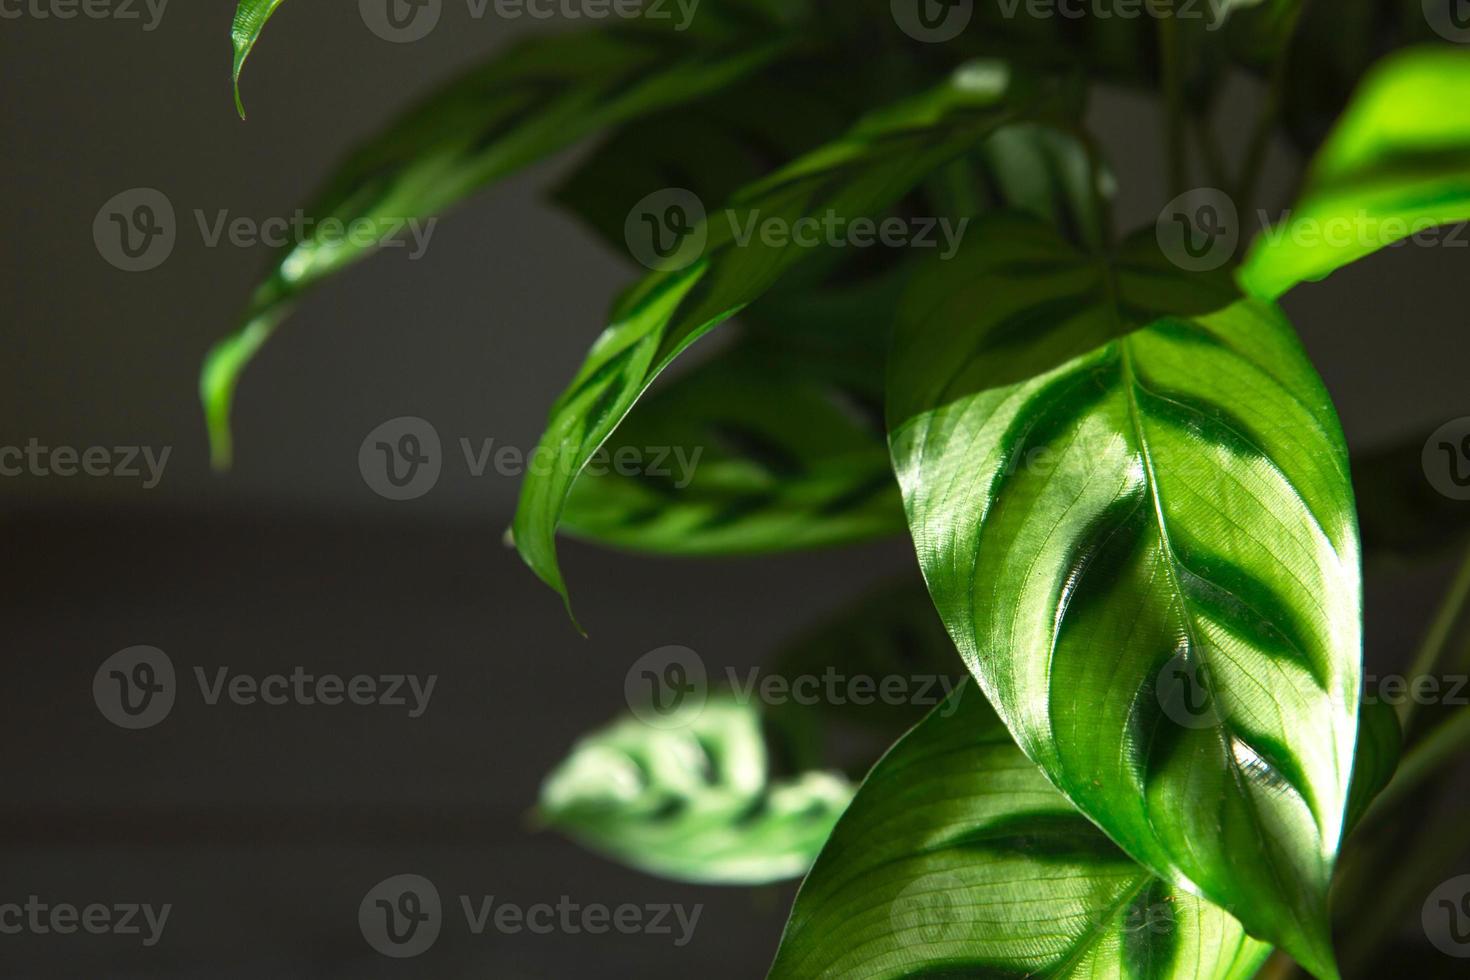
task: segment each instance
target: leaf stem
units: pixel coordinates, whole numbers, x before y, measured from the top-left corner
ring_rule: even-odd
[[[1428,735],[1403,758],[1393,778],[1370,807],[1362,822],[1363,827],[1387,814],[1470,743],[1470,708],[1457,712]]]
[[[1466,552],[1446,593],[1440,604],[1420,645],[1408,674],[1408,690],[1413,691],[1418,680],[1433,673],[1442,657],[1452,629],[1460,617],[1470,596],[1470,547]],[[1398,706],[1400,720],[1406,739],[1412,734],[1411,725],[1417,705],[1411,696]]]
[[[1171,3],[1166,15],[1159,19],[1159,35],[1162,83],[1166,112],[1167,134],[1167,156],[1170,196],[1178,196],[1188,188],[1188,162],[1185,123],[1181,39],[1175,6]]]

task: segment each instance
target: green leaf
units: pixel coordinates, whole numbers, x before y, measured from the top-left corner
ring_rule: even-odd
[[[1452,223],[1470,220],[1470,120],[1463,108],[1470,100],[1470,52],[1436,46],[1391,55],[1372,71],[1313,162],[1300,200],[1286,219],[1257,238],[1241,269],[1241,280],[1252,294],[1274,299],[1301,282],[1320,280],[1343,266],[1424,231]]]
[[[1397,711],[1386,701],[1374,698],[1364,699],[1360,709],[1359,729],[1348,805],[1344,822],[1346,832],[1350,832],[1358,823],[1378,796],[1392,780],[1397,768],[1402,746],[1402,733]]]
[[[443,88],[351,156],[303,212],[315,222],[304,240],[285,248],[254,295],[241,329],[218,344],[207,356],[200,383],[216,465],[227,466],[231,458],[230,412],[239,375],[289,312],[294,301],[309,287],[374,252],[383,240],[398,237],[489,184],[542,159],[601,129],[704,95],[768,63],[786,43],[771,40],[768,26],[756,36],[723,30],[713,21],[697,36],[643,29],[555,35],[523,41],[490,63]],[[366,231],[359,239],[334,229],[333,220]]]
[[[538,450],[549,463],[525,479],[513,528],[516,545],[529,566],[566,600],[568,594],[556,556],[555,533],[576,476],[656,377],[691,344],[762,296],[788,269],[818,250],[789,242],[773,246],[757,233],[741,245],[736,234],[756,220],[792,228],[802,219],[849,221],[858,217],[876,218],[936,168],[964,153],[1004,123],[1064,101],[1060,87],[1013,73],[997,62],[962,67],[950,81],[925,95],[872,115],[856,125],[845,138],[817,150],[740,194],[729,211],[701,224],[684,245],[706,241],[701,256],[688,267],[659,273],[644,280],[624,298],[567,391],[555,404]]]
[[[800,330],[749,329],[735,346],[647,397],[596,455],[575,485],[563,515],[563,525],[570,533],[621,547],[667,554],[747,554],[829,546],[903,533],[906,524],[887,453],[882,404],[887,334],[903,280],[892,276],[857,285],[824,305],[817,296],[790,302],[807,316]]]
[[[232,77],[236,107],[241,119],[246,118],[240,91],[240,78],[244,65],[266,24],[284,0],[240,0],[234,19],[231,32],[234,53]]]
[[[933,712],[892,748],[867,777],[802,886],[769,977],[794,978],[1026,977],[1151,978],[1155,980],[1246,980],[1270,953],[1225,912],[1144,871],[1066,801],[1015,745],[979,692],[968,687]]]
[[[902,533],[906,526],[888,455],[882,407],[888,337],[913,263],[904,263],[893,248],[845,259],[818,284],[790,284],[822,261],[809,262],[741,315],[749,327],[735,346],[639,402],[574,485],[561,525],[570,533],[620,547],[669,554],[748,554],[828,546]],[[1025,209],[1085,243],[1101,239],[1087,154],[1073,138],[1042,126],[1016,123],[996,131],[929,192],[912,194],[908,205],[915,213],[960,215],[1003,208]],[[625,154],[598,154],[606,163],[650,163],[659,158],[661,174],[671,165],[657,156],[627,147]],[[781,138],[752,139],[762,124],[753,119],[731,139],[770,144]],[[591,171],[572,182],[586,207],[593,203]],[[644,193],[661,178],[632,180],[618,199]],[[750,160],[731,146],[719,156]],[[625,209],[614,233],[621,235]]]
[[[1139,862],[1167,880],[1219,904],[1322,977],[1335,977],[1325,905],[1348,789],[1359,695],[1361,603],[1358,546],[1345,446],[1329,398],[1279,310],[1261,301],[1241,301],[1224,310],[1210,285],[1172,270],[1147,237],[1127,243],[1110,259],[1078,253],[1042,227],[1009,222],[972,235],[963,255],[914,288],[915,301],[898,328],[890,377],[890,442],[918,556],[937,606],[968,665],[1024,750],[1072,801]]]
[[[729,884],[761,884],[800,876],[808,869],[854,790],[842,776],[812,771],[788,781],[772,781],[758,713],[753,706],[717,696],[704,703],[689,702],[662,717],[656,727],[631,715],[582,740],[543,784],[537,817],[594,850],[650,873],[683,881]]]

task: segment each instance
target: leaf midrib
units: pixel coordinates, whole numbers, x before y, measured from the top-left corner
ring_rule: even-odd
[[[1137,391],[1141,384],[1134,364],[1129,335],[1119,338],[1120,366],[1131,427],[1137,442],[1155,518],[1163,560],[1172,590],[1178,601],[1181,619],[1190,644],[1202,664],[1208,661],[1208,648],[1199,642],[1197,625],[1178,574],[1179,561],[1173,547],[1162,505],[1154,463],[1137,398]],[[1252,815],[1251,826],[1260,845],[1265,862],[1283,895],[1290,893],[1273,851],[1261,831],[1261,817],[1244,774],[1232,748],[1225,724],[1217,712],[1218,723],[1213,728],[1220,741],[1227,768],[1241,798],[1248,806]],[[1152,808],[1144,806],[1145,819],[1156,840],[1163,840],[1153,824]],[[1191,886],[1198,889],[1198,884],[1186,879]]]

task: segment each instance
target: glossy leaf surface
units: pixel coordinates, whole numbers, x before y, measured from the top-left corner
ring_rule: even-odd
[[[890,443],[921,565],[939,610],[967,663],[1021,745],[1063,792],[1140,862],[1171,882],[1212,899],[1324,978],[1336,976],[1327,930],[1327,897],[1352,767],[1361,657],[1359,555],[1345,446],[1328,397],[1280,312],[1265,302],[1241,301],[1218,313],[1222,295],[1169,267],[1146,236],[1106,260],[1076,252],[1045,229],[1010,223],[971,237],[970,250],[922,284],[898,331],[890,379]]]
[[[1274,299],[1301,282],[1320,280],[1341,267],[1381,249],[1448,224],[1470,221],[1470,115],[1463,110],[1470,101],[1470,52],[1437,46],[1393,54],[1369,74],[1312,164],[1303,195],[1285,221],[1259,235],[1241,269],[1241,279],[1251,293]]]
[[[772,781],[758,711],[751,705],[720,697],[661,715],[657,728],[631,715],[582,740],[544,783],[536,816],[546,824],[611,857],[654,874],[685,881],[733,884],[758,884],[798,877],[808,869],[854,790],[842,776],[812,771],[789,781]]]
[[[868,776],[801,887],[770,976],[775,980],[836,977],[872,980],[933,976],[1183,980],[1247,980],[1270,949],[1249,937],[1228,914],[1146,872],[1069,804],[1017,747],[978,690],[971,686],[933,712],[890,750]]]
[[[782,46],[765,28],[756,40],[704,18],[711,25],[697,36],[655,30],[597,31],[536,38],[521,42],[491,62],[441,89],[351,156],[303,212],[315,222],[305,240],[287,247],[277,258],[268,278],[255,292],[241,329],[211,350],[202,372],[201,389],[217,465],[228,465],[231,456],[230,415],[237,378],[306,288],[376,251],[386,240],[406,241],[427,220],[487,185],[557,152],[598,130],[706,94],[767,63]],[[359,229],[357,235],[343,235],[339,227]]]
[[[930,93],[867,117],[845,137],[810,154],[738,195],[731,208],[698,225],[680,246],[698,253],[692,264],[648,277],[626,296],[566,392],[554,406],[538,451],[554,462],[525,478],[513,529],[515,542],[528,566],[564,597],[568,596],[556,554],[555,533],[577,475],[635,404],[653,380],[690,345],[761,297],[789,268],[822,249],[799,246],[793,238],[774,244],[760,232],[740,240],[753,221],[789,229],[805,219],[848,221],[861,217],[876,218],[936,168],[966,152],[1001,125],[1024,113],[1061,102],[1062,92],[1027,77],[1014,77],[1004,65],[991,62],[964,67],[948,82]]]
[[[617,546],[670,554],[748,554],[828,546],[904,533],[906,524],[887,453],[882,407],[888,319],[881,314],[893,312],[903,280],[891,277],[852,287],[823,307],[818,297],[790,300],[792,311],[805,310],[810,318],[788,330],[749,329],[735,346],[643,399],[594,458],[574,487],[562,520],[567,532]]]

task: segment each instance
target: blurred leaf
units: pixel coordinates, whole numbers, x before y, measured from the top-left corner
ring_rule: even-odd
[[[1436,47],[1399,53],[1380,63],[1366,79],[1311,166],[1302,197],[1286,219],[1257,237],[1241,269],[1242,281],[1253,294],[1274,299],[1303,281],[1318,281],[1343,266],[1425,230],[1470,219],[1470,117],[1463,109],[1470,101],[1470,51]]]
[[[488,184],[543,159],[600,129],[701,96],[766,65],[783,47],[764,28],[756,37],[719,30],[716,21],[700,18],[709,27],[697,35],[645,29],[605,30],[542,37],[520,42],[490,62],[438,91],[348,158],[304,212],[314,222],[307,237],[280,253],[267,280],[257,288],[241,329],[210,351],[201,375],[201,390],[217,465],[228,465],[231,457],[230,412],[239,375],[307,288],[374,252],[387,239],[403,240],[422,220],[438,214]],[[341,225],[365,230],[361,237],[343,236]]]
[[[1056,112],[1073,106],[1058,89],[1024,76],[1014,77],[1004,65],[989,62],[960,69],[950,81],[925,95],[869,116],[842,139],[812,153],[738,195],[729,211],[699,225],[681,243],[676,258],[695,248],[700,256],[690,265],[649,276],[624,298],[575,379],[554,407],[537,453],[546,453],[551,463],[526,476],[514,525],[514,541],[528,565],[566,600],[567,592],[556,556],[555,534],[576,476],[657,376],[691,344],[762,296],[787,270],[820,249],[804,248],[793,240],[773,245],[757,233],[741,245],[736,232],[760,222],[794,228],[799,220],[836,221],[878,217],[932,171],[966,152],[1004,123],[1053,105]]]
[[[734,347],[648,396],[598,452],[571,492],[562,521],[568,532],[626,548],[672,554],[750,554],[827,546],[904,533],[903,511],[888,459],[882,413],[884,355],[890,319],[873,314],[894,311],[903,281],[892,277],[858,286],[843,296],[854,318],[801,331],[747,330]]]
[[[770,726],[783,734],[797,766],[808,769],[829,761],[838,753],[845,772],[865,773],[885,748],[949,694],[968,676],[922,582],[905,580],[872,590],[784,645],[772,660],[768,672],[795,682],[799,677],[820,679],[823,695],[812,705],[792,699],[769,707]],[[860,682],[867,694],[852,696]],[[829,695],[828,678],[839,696]]]
[[[1470,530],[1470,501],[1452,499],[1436,490],[1426,477],[1423,460],[1424,447],[1432,432],[1425,432],[1409,439],[1355,456],[1351,462],[1365,557],[1410,560],[1435,557],[1462,544]]]
[[[232,75],[236,108],[242,120],[246,117],[240,92],[240,77],[244,66],[266,23],[284,0],[239,0],[231,31],[234,54]]]
[[[1149,232],[1110,258],[1080,254],[1040,225],[986,224],[968,240],[965,253],[918,283],[897,333],[889,389],[890,442],[921,566],[950,635],[1019,743],[1073,802],[1146,868],[1219,904],[1323,977],[1336,976],[1328,933],[1327,895],[1348,789],[1359,693],[1361,609],[1357,536],[1345,447],[1330,401],[1288,325],[1272,305],[1251,301],[1225,305],[1206,282],[1168,267]]]
[[[1066,801],[1022,754],[978,691],[967,686],[898,742],[865,780],[801,888],[770,974],[772,980],[788,978],[1031,977],[1087,977],[1096,980],[1243,980],[1252,976],[1270,950],[1249,937],[1228,914],[1143,870]]]
[[[698,705],[691,701],[663,718],[657,728],[631,715],[580,741],[543,784],[537,815],[548,825],[613,858],[650,873],[682,881],[725,884],[758,884],[798,877],[808,869],[854,790],[846,780],[833,774],[812,771],[787,782],[771,782],[758,711],[752,706],[721,696]]]

